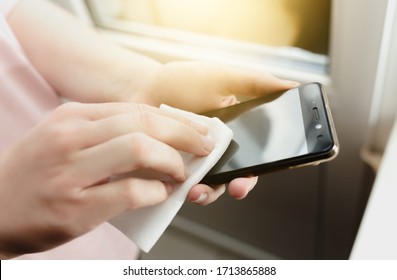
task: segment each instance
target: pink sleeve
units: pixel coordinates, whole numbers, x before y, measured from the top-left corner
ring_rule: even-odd
[[[2,15],[6,17],[15,6],[20,0],[0,0],[0,12]]]

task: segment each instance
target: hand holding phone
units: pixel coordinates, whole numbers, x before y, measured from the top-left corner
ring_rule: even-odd
[[[329,106],[323,86],[318,83],[309,83],[282,93],[262,97],[228,107],[206,113],[205,115],[219,118],[227,124],[234,132],[234,137],[228,149],[223,156],[201,182],[207,184],[218,184],[230,182],[234,178],[259,175],[281,169],[310,165],[315,165],[335,158],[339,149],[337,138]]]

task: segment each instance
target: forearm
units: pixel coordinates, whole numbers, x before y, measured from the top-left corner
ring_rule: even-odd
[[[236,102],[236,95],[260,96],[285,90],[298,85],[297,83],[278,79],[268,73],[210,63],[177,62],[163,65],[149,58],[120,47],[105,40],[92,29],[53,4],[44,0],[21,0],[20,4],[16,7],[9,17],[10,24],[26,53],[34,66],[60,95],[76,101],[85,102],[116,102],[120,101],[144,103],[155,106],[165,103],[175,107],[196,112],[200,112],[230,105]]]
[[[16,7],[9,17],[9,22],[21,45],[33,65],[60,95],[80,102],[100,102],[123,101],[126,97],[140,99],[148,83],[160,65],[159,63],[147,57],[132,52],[117,46],[105,40],[92,29],[51,3],[43,0],[23,0]]]

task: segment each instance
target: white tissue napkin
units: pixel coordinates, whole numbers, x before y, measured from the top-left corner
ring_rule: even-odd
[[[206,174],[217,162],[226,150],[233,137],[233,131],[217,118],[210,118],[170,107],[166,105],[161,105],[160,109],[172,112],[181,115],[186,118],[205,125],[209,128],[209,135],[214,140],[215,144],[214,150],[206,157],[200,157],[182,152],[180,153],[187,168],[189,176],[186,181],[177,185],[174,191],[167,200],[160,204],[153,206],[143,208],[126,213],[110,220],[110,223],[116,227],[134,242],[139,247],[147,253],[151,249],[169,225],[183,204],[190,189],[195,185],[200,182]]]

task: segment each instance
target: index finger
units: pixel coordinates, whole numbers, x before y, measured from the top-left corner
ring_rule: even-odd
[[[300,83],[293,81],[280,79],[268,73],[261,71],[255,71],[247,69],[236,69],[231,70],[229,74],[230,86],[229,90],[231,94],[246,96],[250,96],[257,97],[278,92],[287,90],[296,87],[300,85]]]
[[[158,114],[165,117],[172,118],[187,125],[194,127],[197,131],[203,134],[208,134],[208,127],[199,123],[190,120],[185,118],[180,115],[151,106],[143,104],[133,103],[111,102],[113,103],[98,103],[84,104],[75,102],[71,102],[63,105],[63,115],[72,116],[76,116],[85,118],[91,121],[95,121],[118,115],[123,114],[134,112],[146,112]]]

